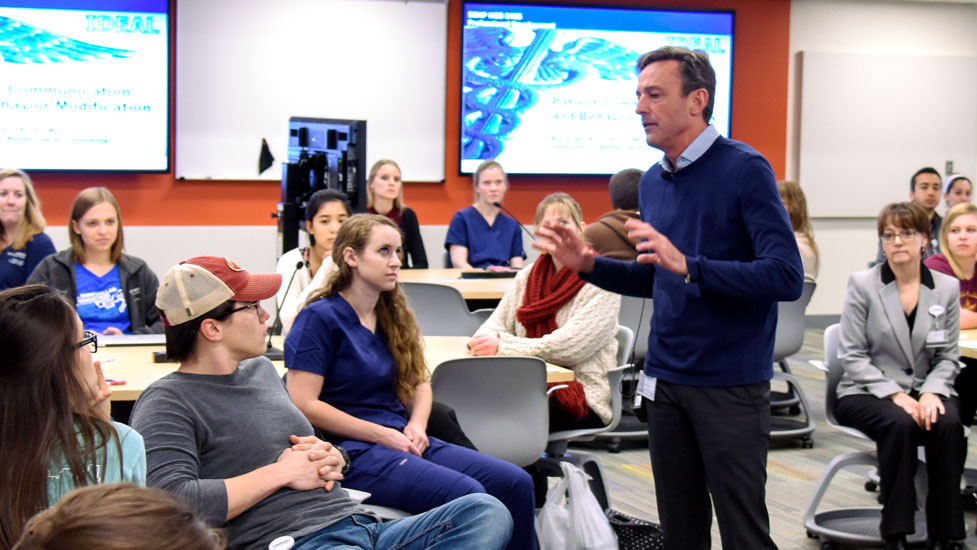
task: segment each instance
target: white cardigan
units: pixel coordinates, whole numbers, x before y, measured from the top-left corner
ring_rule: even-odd
[[[532,268],[531,264],[522,269],[515,278],[513,286],[507,291],[492,314],[475,334],[497,334],[499,338],[498,355],[519,356],[536,356],[548,362],[572,369],[576,380],[583,385],[588,405],[604,423],[610,422],[612,416],[610,389],[606,371],[615,367],[617,348],[616,334],[621,296],[601,289],[589,283],[584,285],[573,298],[556,313],[557,330],[540,338],[527,338],[525,327],[516,320],[516,311],[522,304],[529,274]]]

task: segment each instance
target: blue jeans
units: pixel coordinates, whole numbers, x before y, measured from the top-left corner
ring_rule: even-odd
[[[419,515],[385,523],[379,523],[371,517],[362,515],[353,515],[296,541],[293,550],[345,549],[430,550],[502,550],[508,542],[512,531],[512,519],[506,508],[495,498],[486,494],[469,494]]]

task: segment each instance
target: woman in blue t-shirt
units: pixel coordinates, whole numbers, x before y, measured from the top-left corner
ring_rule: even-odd
[[[402,243],[400,229],[387,217],[376,215],[354,215],[340,227],[331,257],[339,269],[325,288],[312,295],[296,319],[284,345],[288,390],[295,404],[315,426],[332,435],[330,439],[348,452],[353,466],[343,479],[344,486],[372,493],[368,503],[390,506],[414,513],[424,512],[465,494],[487,492],[502,501],[513,515],[514,529],[509,549],[535,549],[533,484],[529,474],[510,463],[427,436],[426,430],[433,399],[420,329],[397,283]]]
[[[3,343],[3,360],[0,366],[0,466],[0,548],[10,548],[19,537],[27,520],[38,511],[47,508],[76,486],[123,481],[144,484],[146,467],[142,436],[127,426],[109,421],[110,392],[99,365],[90,355],[97,349],[97,335],[84,330],[78,316],[58,292],[40,285],[28,285],[0,292],[0,339]]]
[[[163,325],[154,302],[158,287],[158,278],[143,260],[124,254],[122,219],[118,204],[110,191],[104,187],[92,187],[79,192],[71,206],[69,232],[71,247],[45,259],[35,270],[27,282],[34,284],[46,284],[62,292],[75,307],[87,330],[109,335],[128,334],[163,333]]]
[[[451,220],[445,242],[452,267],[465,269],[501,266],[517,269],[522,268],[526,257],[523,246],[521,229],[517,221],[501,212],[496,204],[501,203],[508,188],[507,176],[499,163],[490,160],[482,163],[474,172],[473,181],[475,200],[474,204],[455,213]]]
[[[13,169],[0,170],[0,290],[23,285],[37,265],[47,256],[54,254],[55,249],[51,240],[43,231],[46,225],[45,221],[40,211],[40,204],[28,175],[22,171]]]

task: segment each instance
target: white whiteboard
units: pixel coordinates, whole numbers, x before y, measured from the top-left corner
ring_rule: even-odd
[[[408,181],[442,181],[444,174],[447,3],[383,0],[178,0],[176,52],[176,177],[191,179],[281,179],[280,162],[287,157],[288,118],[294,116],[367,120],[367,162],[390,157],[399,163]],[[259,177],[257,167],[262,138],[266,139],[277,162]]]
[[[977,58],[969,57],[830,53],[805,51],[800,55],[801,87],[800,108],[799,181],[806,193],[810,215],[814,217],[875,217],[886,203],[908,200],[910,176],[919,168],[930,165],[943,173],[946,160],[954,161],[954,171],[974,178],[977,174],[977,102],[973,93],[977,88]]]

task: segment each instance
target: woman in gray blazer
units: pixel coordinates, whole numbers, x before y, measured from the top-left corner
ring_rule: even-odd
[[[834,411],[838,420],[865,433],[876,441],[883,502],[880,530],[888,550],[906,548],[906,535],[914,532],[915,491],[913,482],[917,461],[917,445],[925,445],[929,491],[926,504],[927,529],[932,548],[962,549],[965,533],[959,488],[965,442],[953,383],[959,369],[959,285],[957,280],[922,266],[922,250],[929,239],[929,226],[925,213],[917,205],[908,202],[887,205],[878,216],[878,230],[886,261],[850,277],[845,305],[842,313],[839,357],[846,371],[838,385],[838,398]]]

